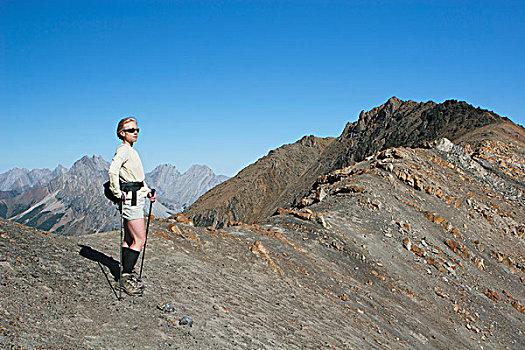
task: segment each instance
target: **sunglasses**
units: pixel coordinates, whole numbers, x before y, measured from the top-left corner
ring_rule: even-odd
[[[136,128],[133,128],[129,129],[125,129],[122,131],[130,133],[135,133],[135,132],[139,133],[140,129],[138,128],[134,129]]]

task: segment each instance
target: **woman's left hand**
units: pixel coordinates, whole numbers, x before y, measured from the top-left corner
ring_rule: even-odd
[[[152,196],[151,191],[148,195],[148,199],[149,198],[151,202],[155,202],[156,200],[156,196],[155,192]]]

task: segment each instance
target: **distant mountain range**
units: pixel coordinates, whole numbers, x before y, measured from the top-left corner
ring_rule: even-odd
[[[21,192],[33,187],[46,185],[53,179],[67,171],[68,170],[59,164],[54,170],[46,169],[37,169],[29,170],[25,168],[14,168],[4,173],[0,174],[0,191],[16,191]]]
[[[43,169],[28,170],[16,168],[0,175],[0,217],[7,218],[20,223],[47,231],[58,232],[69,235],[74,235],[111,230],[119,226],[119,219],[115,207],[102,194],[102,184],[107,181],[109,164],[100,156],[88,157],[84,156],[69,169],[59,166],[55,170]],[[191,204],[207,191],[229,177],[214,174],[211,169],[202,165],[194,165],[182,175],[173,165],[165,164],[157,167],[151,172],[146,174],[146,182],[150,188],[156,188],[158,200],[153,207],[152,214],[162,219],[180,211]],[[149,205],[145,205],[145,212],[149,209]]]
[[[175,166],[168,164],[158,165],[152,172],[146,174],[146,181],[149,187],[157,189],[157,196],[164,205],[172,211],[178,212],[182,211],[197,200],[203,194],[212,188],[229,178],[223,175],[217,175],[208,167],[204,165],[193,165],[187,171],[182,174],[177,170]]]

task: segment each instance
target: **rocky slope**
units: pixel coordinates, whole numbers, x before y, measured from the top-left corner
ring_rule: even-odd
[[[35,186],[21,193],[13,191],[0,192],[0,217],[9,218],[17,222],[43,230],[73,235],[112,230],[120,225],[120,220],[114,207],[104,196],[102,192],[102,184],[107,181],[107,172],[110,164],[99,156],[89,157],[85,156],[74,164],[72,168],[55,177],[45,186]],[[150,187],[158,189],[159,199],[153,207],[152,214],[158,217],[164,218],[182,210],[187,203],[192,203],[202,194],[226,177],[216,176],[208,167],[195,165],[182,175],[172,165],[159,166],[151,173],[146,174],[146,180]],[[144,208],[145,214],[150,210],[147,202]]]
[[[197,225],[222,227],[227,220],[252,222],[258,219],[270,216],[280,204],[278,200],[280,194],[286,191],[290,185],[298,181],[305,172],[314,164],[325,149],[333,141],[333,137],[324,139],[311,136],[305,137],[295,143],[282,146],[275,150],[270,151],[269,154],[241,171],[234,177],[214,188],[201,197],[185,211],[186,215],[190,216]]]
[[[419,103],[412,101],[402,101],[392,96],[386,103],[367,112],[362,111],[357,122],[347,124],[342,134],[332,142],[325,141],[318,151],[308,153],[306,160],[303,153],[290,152],[282,159],[272,152],[267,156],[249,167],[250,181],[253,177],[259,179],[257,195],[257,200],[251,200],[252,183],[241,179],[247,176],[242,172],[222,185],[217,187],[201,198],[185,212],[199,225],[216,225],[220,227],[230,219],[251,222],[267,217],[278,207],[289,207],[297,204],[311,187],[319,176],[362,160],[380,150],[397,146],[414,147],[441,137],[446,137],[452,141],[469,140],[469,134],[479,132],[483,127],[500,125],[504,129],[517,127],[511,122],[489,111],[473,107],[464,102],[452,100],[439,104],[433,102]],[[286,173],[291,169],[297,170],[294,176],[284,177],[275,182],[266,165],[273,161],[272,173]],[[516,132],[524,136],[523,129],[518,127]]]
[[[152,220],[144,269],[145,295],[117,301],[109,283],[117,272],[119,232],[114,231],[72,238],[43,232],[8,221],[0,221],[0,345],[4,348],[85,348],[264,349],[523,349],[525,345],[525,255],[525,197],[525,155],[522,134],[508,134],[508,142],[478,139],[478,143],[457,145],[443,139],[428,143],[422,148],[392,148],[376,153],[360,162],[320,176],[296,208],[279,209],[275,215],[255,226],[231,221],[222,229],[193,227],[182,215],[169,221]],[[178,323],[185,315],[193,319],[192,328]]]

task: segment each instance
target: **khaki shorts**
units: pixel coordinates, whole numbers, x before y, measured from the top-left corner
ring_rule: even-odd
[[[123,218],[127,220],[133,220],[137,219],[144,218],[144,212],[145,198],[137,198],[137,205],[135,206],[131,206],[131,199],[127,199],[124,203],[123,208]]]

